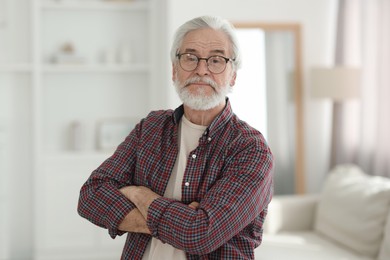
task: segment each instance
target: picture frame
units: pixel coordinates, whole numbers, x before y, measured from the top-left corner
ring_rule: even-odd
[[[98,122],[96,131],[97,131],[96,138],[97,136],[97,149],[102,151],[113,150],[122,142],[124,141],[127,136],[134,128],[139,121],[135,118],[111,118],[107,119],[103,119]]]

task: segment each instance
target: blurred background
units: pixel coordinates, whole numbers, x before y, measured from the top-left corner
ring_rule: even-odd
[[[385,134],[389,126],[384,119],[390,110],[386,100],[390,98],[385,70],[389,71],[389,62],[377,62],[380,52],[389,57],[388,38],[374,41],[384,28],[375,25],[389,23],[388,15],[376,16],[377,7],[364,1],[310,0],[141,0],[0,0],[0,259],[118,259],[124,242],[124,237],[111,240],[106,231],[94,226],[78,216],[76,211],[79,189],[92,171],[113,152],[115,148],[140,119],[146,116],[150,110],[175,108],[180,104],[171,82],[171,63],[169,54],[172,37],[177,27],[193,17],[209,14],[226,18],[236,26],[243,51],[243,69],[238,72],[238,80],[230,99],[235,112],[263,133],[275,154],[275,194],[319,193],[326,175],[331,167],[342,162],[357,162],[366,170],[390,177],[388,161],[389,140]]]

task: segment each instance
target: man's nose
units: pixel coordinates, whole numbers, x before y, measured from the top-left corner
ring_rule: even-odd
[[[198,63],[198,65],[196,69],[196,73],[199,75],[209,75],[210,73],[207,62],[205,59],[200,59]]]

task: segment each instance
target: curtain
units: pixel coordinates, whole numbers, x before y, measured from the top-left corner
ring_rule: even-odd
[[[335,126],[333,131],[332,154],[331,166],[341,163],[354,163],[370,174],[390,177],[390,44],[390,0],[339,0],[338,29],[335,59],[336,65],[359,65],[362,69],[362,82],[360,100],[350,103],[336,103],[334,108]]]
[[[265,45],[266,63],[267,107],[267,140],[273,153],[275,159],[274,170],[274,193],[278,195],[295,193],[295,169],[296,157],[295,153],[296,149],[295,129],[296,125],[296,107],[294,97],[294,93],[293,74],[295,70],[294,41],[294,33],[285,31],[275,31],[271,32],[266,32]]]

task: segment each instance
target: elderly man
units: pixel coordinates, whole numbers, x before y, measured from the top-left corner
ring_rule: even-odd
[[[139,122],[135,128],[118,147],[114,154],[93,172],[81,189],[78,209],[79,214],[97,225],[108,229],[112,239],[127,232],[127,238],[122,255],[123,259],[254,259],[254,250],[261,242],[263,224],[272,195],[272,154],[261,133],[238,118],[233,112],[227,96],[234,85],[241,60],[233,26],[225,20],[210,15],[189,20],[177,30],[171,51],[172,67],[172,79],[183,104],[175,110],[155,111]]]

